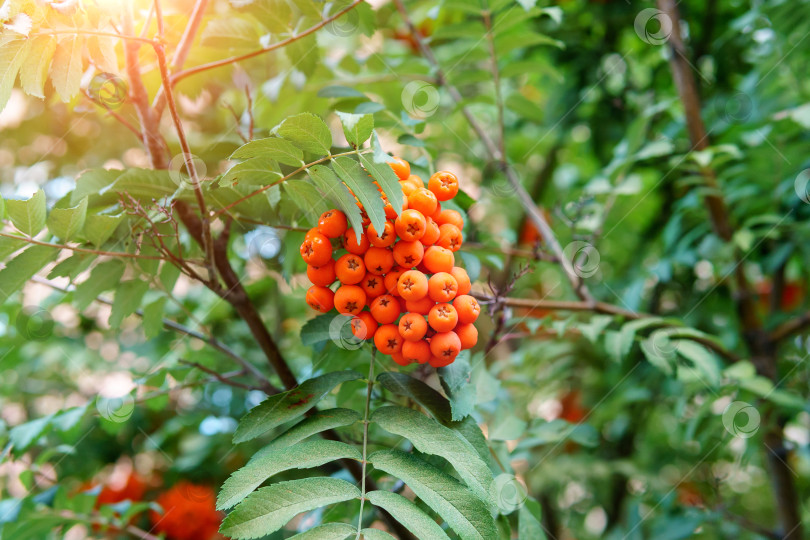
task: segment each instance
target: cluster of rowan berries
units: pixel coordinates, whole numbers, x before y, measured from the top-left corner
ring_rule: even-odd
[[[458,211],[441,208],[441,202],[451,200],[458,192],[458,180],[451,172],[442,171],[430,176],[427,188],[419,177],[410,174],[410,164],[396,157],[391,166],[398,177],[405,197],[402,209],[398,214],[384,196],[386,219],[383,230],[377,231],[363,210],[363,230],[358,241],[343,212],[331,210],[322,214],[316,227],[310,230],[300,248],[301,256],[307,264],[307,275],[313,285],[306,294],[306,302],[318,312],[327,312],[334,308],[341,314],[351,315],[351,331],[359,339],[372,340],[379,351],[390,356],[400,365],[429,362],[434,368],[451,364],[462,350],[473,347],[479,337],[474,323],[480,312],[478,301],[470,295],[471,281],[465,270],[455,265],[454,253],[462,246],[463,218]],[[347,252],[335,260],[332,240]],[[330,287],[337,278],[340,284],[334,292]]]

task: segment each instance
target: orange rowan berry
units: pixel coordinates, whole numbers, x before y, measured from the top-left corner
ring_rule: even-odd
[[[453,305],[458,314],[459,323],[464,324],[474,323],[477,319],[480,313],[480,305],[474,297],[469,295],[460,295],[453,301]]]
[[[306,294],[306,301],[314,310],[324,313],[329,311],[335,306],[334,301],[335,293],[326,287],[314,285],[309,288]]]
[[[428,296],[424,296],[423,298],[416,300],[406,300],[406,310],[412,313],[416,313],[423,316],[428,315],[430,310],[436,303]]]
[[[426,230],[424,235],[419,241],[426,247],[432,246],[436,243],[439,238],[440,231],[439,226],[432,218],[428,217],[426,220]]]
[[[458,315],[456,310],[450,303],[441,303],[433,306],[428,315],[428,323],[433,329],[440,333],[450,331],[454,329],[458,322]]]
[[[403,339],[399,334],[397,326],[393,324],[385,324],[378,328],[374,336],[374,343],[378,350],[385,354],[389,354],[400,353],[403,341]]]
[[[452,173],[448,171],[439,171],[431,176],[428,183],[428,187],[434,194],[439,201],[446,201],[452,199],[458,193],[459,187],[457,177]]]
[[[431,338],[430,346],[432,355],[443,361],[449,360],[446,365],[450,363],[457,357],[461,350],[461,343],[457,334],[452,331],[438,333]]]
[[[319,232],[320,232],[329,238],[338,238],[345,233],[348,225],[346,217],[344,213],[335,209],[326,211],[320,216],[317,228]]]
[[[366,304],[366,295],[361,287],[354,285],[343,285],[337,289],[334,295],[334,305],[339,313],[355,315],[359,314]]]
[[[440,246],[431,246],[426,251],[423,260],[423,264],[431,273],[446,272],[450,272],[454,265],[454,257],[453,252]]]
[[[396,235],[392,221],[386,221],[382,232],[378,234],[372,223],[369,225],[366,231],[366,236],[371,246],[384,248],[393,245],[396,240]]]
[[[418,175],[410,174],[406,181],[411,183],[416,189],[425,187],[423,182],[421,178]]]
[[[372,339],[378,327],[378,323],[373,317],[371,313],[367,311],[362,311],[359,314],[352,318],[350,323],[352,334],[359,339],[368,340]]]
[[[399,212],[396,211],[391,203],[386,199],[385,200],[386,203],[384,207],[384,211],[387,219],[394,220],[397,216],[397,215],[408,208],[407,198],[404,198],[403,201],[402,206]]]
[[[332,247],[328,238],[317,231],[308,233],[300,247],[300,254],[306,263],[313,266],[321,266],[327,264],[332,257]]]
[[[407,313],[400,319],[398,327],[401,336],[408,342],[422,340],[422,339],[427,331],[428,325],[423,315],[416,313]]]
[[[326,264],[316,267],[311,265],[307,265],[307,276],[310,282],[314,285],[322,286],[326,287],[332,284],[336,280],[335,268],[335,264],[334,260],[330,258]]]
[[[429,280],[429,295],[431,299],[437,302],[450,302],[456,297],[458,290],[458,284],[456,280],[450,273],[444,272],[440,272],[431,276]]]
[[[381,276],[391,270],[395,263],[392,251],[387,248],[371,247],[365,252],[364,260],[367,270],[373,274]]]
[[[441,211],[436,221],[440,226],[444,224],[451,224],[456,226],[459,230],[463,230],[464,225],[464,221],[462,215],[458,211],[450,209],[446,209]]]
[[[410,208],[401,213],[395,220],[395,229],[397,234],[402,240],[409,241],[416,241],[420,239],[424,236],[426,227],[426,219],[422,213]]]
[[[463,237],[461,231],[453,224],[446,223],[439,226],[440,234],[436,244],[447,249],[454,252],[459,250],[463,242]]]
[[[412,268],[418,265],[422,261],[424,254],[424,247],[422,243],[418,241],[412,242],[400,241],[394,246],[393,253],[394,259],[399,266],[406,268]]]
[[[445,367],[451,364],[455,361],[455,358],[449,357],[443,358],[431,355],[431,357],[429,360],[429,366],[436,368]]]
[[[385,293],[384,279],[380,276],[367,272],[360,284],[367,296],[367,299],[375,298]]]
[[[384,288],[386,293],[399,297],[399,292],[397,287],[399,276],[407,270],[403,268],[399,267],[395,267],[385,274],[384,279]]]
[[[389,162],[389,164],[400,180],[406,180],[410,175],[410,166],[408,162],[401,158],[393,156],[393,161]]]
[[[381,295],[373,300],[370,305],[370,311],[375,320],[382,324],[391,324],[398,318],[401,312],[401,307],[397,299],[391,295]]]
[[[408,196],[415,191],[418,187],[413,183],[409,181],[400,181],[400,185],[404,195],[406,202]]]
[[[454,330],[454,332],[458,335],[461,345],[461,349],[470,349],[476,345],[478,340],[478,331],[474,324],[468,323],[470,324],[458,324]]]
[[[450,271],[451,275],[455,278],[458,284],[458,295],[467,295],[471,290],[471,281],[465,269],[455,266]]]
[[[393,353],[392,352],[391,357],[394,361],[396,363],[401,366],[406,366],[411,364],[412,362],[410,360],[406,359],[404,355],[401,353]]]
[[[425,340],[420,340],[416,341],[405,341],[402,345],[402,349],[401,349],[403,357],[411,363],[415,362],[421,364],[428,362],[431,356],[431,351],[430,346]]]
[[[430,216],[435,212],[438,204],[436,197],[433,193],[424,187],[420,187],[408,196],[408,208],[421,212],[425,216]]]
[[[365,234],[361,234],[360,241],[359,243],[357,242],[355,232],[353,228],[349,228],[344,235],[344,241],[343,243],[346,250],[351,253],[357,255],[364,255],[369,248],[370,244],[368,239]]]
[[[361,257],[352,253],[348,253],[340,257],[335,263],[335,273],[338,279],[342,284],[353,285],[360,283],[366,275],[366,270],[365,265]]]
[[[428,292],[428,280],[424,273],[417,270],[408,270],[400,275],[397,286],[398,291],[401,297],[408,301],[418,300],[425,297]]]
[[[440,203],[437,203],[436,209],[433,213],[426,217],[429,217],[435,221],[440,215],[442,211],[443,211]]]

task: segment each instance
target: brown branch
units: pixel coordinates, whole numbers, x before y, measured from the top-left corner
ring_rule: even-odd
[[[781,341],[810,327],[810,312],[806,312],[795,318],[790,320],[789,320],[776,327],[771,333],[771,340],[775,342]]]
[[[592,296],[582,280],[575,270],[570,261],[566,260],[563,249],[545,217],[539,209],[521,183],[514,170],[509,166],[506,155],[502,153],[490,136],[488,132],[472,114],[466,106],[460,106],[461,112],[482,142],[491,160],[497,162],[499,167],[506,177],[519,200],[551,251],[560,262],[560,266],[571,284],[574,291],[580,298],[586,301],[593,301]],[[438,84],[443,86],[456,104],[463,104],[463,99],[460,93],[447,79],[430,47],[421,37],[403,4],[402,0],[395,0],[395,4],[411,34],[416,41],[422,54],[433,69]]]
[[[651,317],[648,314],[630,311],[608,303],[602,302],[569,301],[547,300],[538,300],[519,298],[505,297],[500,299],[504,305],[511,307],[517,307],[529,309],[540,309],[570,311],[583,311],[620,316],[630,320]],[[487,303],[495,301],[495,297],[476,293],[474,296],[483,303]]]
[[[770,405],[762,414],[763,422],[767,427],[762,439],[777,511],[785,540],[798,540],[803,537],[801,513],[793,472],[787,464],[788,454],[784,441],[783,428],[784,421]],[[669,43],[671,51],[670,66],[675,84],[684,107],[687,128],[694,150],[702,150],[708,147],[708,137],[700,112],[700,102],[692,68],[686,56],[686,48],[681,36],[680,15],[675,0],[657,0],[658,7],[671,24]],[[765,376],[775,381],[778,375],[777,364],[777,347],[770,334],[764,331],[756,306],[754,293],[744,272],[743,259],[738,250],[735,250],[736,261],[734,271],[736,289],[735,302],[745,341],[751,353],[753,362],[759,375]],[[715,177],[714,171],[704,166],[702,172],[710,193],[706,195],[705,200],[715,233],[726,242],[730,242],[733,236],[732,222]]]
[[[257,390],[266,391],[266,389],[242,383],[231,379],[236,376],[245,375],[245,371],[239,371],[233,374],[221,374],[217,371],[207,367],[197,362],[194,362],[180,359],[180,363],[187,365],[211,375],[217,381],[230,386],[248,390]]]
[[[240,55],[196,66],[179,72],[172,76],[171,83],[173,85],[177,84],[180,80],[195,74],[252,58],[286,46],[315,32],[354,8],[365,0],[354,0],[351,4],[339,11],[300,33],[264,48]]]
[[[207,6],[209,0],[197,0],[193,9],[188,23],[173,55],[171,65],[173,73],[181,69],[184,64],[192,45],[202,20],[202,17]],[[161,116],[166,104],[166,96],[163,85],[160,87],[153,101],[153,106],[159,118]]]

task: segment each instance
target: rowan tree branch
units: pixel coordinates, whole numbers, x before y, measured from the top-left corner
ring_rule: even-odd
[[[775,328],[771,333],[771,339],[775,342],[779,342],[793,335],[801,332],[810,327],[810,312],[805,312],[799,316],[785,322]]]
[[[214,61],[177,72],[171,79],[171,84],[175,85],[181,80],[195,74],[252,58],[284,47],[315,32],[354,8],[366,0],[354,0],[351,4],[300,33],[266,47],[247,53],[220,60]]]
[[[514,169],[509,166],[507,156],[500,150],[487,131],[474,116],[466,106],[461,106],[460,110],[476,134],[482,142],[491,160],[497,163],[499,168],[506,177],[519,200],[552,253],[560,261],[560,265],[575,292],[582,300],[593,301],[592,295],[572,265],[566,258],[563,249],[545,217],[534,202],[520,181]],[[417,30],[404,5],[402,0],[394,0],[400,14],[423,55],[433,70],[438,85],[443,86],[456,104],[462,105],[463,98],[455,86],[450,83],[429,46]]]
[[[785,540],[800,540],[803,536],[801,513],[793,472],[787,464],[788,452],[784,444],[783,419],[779,418],[771,405],[762,412],[763,424],[767,426],[762,438],[766,462],[768,466],[777,511]],[[708,147],[708,134],[702,119],[698,90],[681,33],[679,10],[675,0],[657,0],[658,8],[671,24],[668,42],[670,49],[670,69],[685,111],[686,124],[693,149],[702,150]],[[735,303],[743,334],[758,374],[776,381],[778,356],[777,345],[770,334],[763,329],[755,301],[755,294],[745,274],[742,254],[735,248],[735,261],[734,273],[736,289]],[[723,240],[730,243],[734,232],[731,218],[717,183],[714,171],[709,167],[701,167],[706,184],[711,190],[704,198],[715,233]]]

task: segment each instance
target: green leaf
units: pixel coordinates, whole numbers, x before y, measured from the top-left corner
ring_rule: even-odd
[[[317,165],[307,169],[307,173],[315,186],[323,195],[335,203],[337,207],[346,215],[349,222],[355,233],[357,242],[360,242],[360,238],[363,233],[362,219],[362,215],[356,203],[355,198],[346,186],[335,174],[329,167],[321,165]]]
[[[88,278],[76,287],[74,294],[74,302],[77,309],[81,311],[87,308],[101,293],[117,286],[120,282],[125,269],[125,264],[121,261],[116,259],[106,261],[99,264],[93,268]]]
[[[546,540],[545,530],[542,524],[542,510],[540,504],[535,500],[528,497],[520,508],[518,515],[518,538],[528,538],[540,540]]]
[[[477,398],[477,390],[475,385],[471,383],[472,371],[469,360],[469,354],[460,355],[451,365],[438,369],[441,383],[450,399],[452,414],[452,420],[456,421],[461,420],[472,412],[475,406]]]
[[[223,175],[219,181],[219,186],[230,186],[234,184],[252,186],[257,185],[266,185],[271,184],[279,180],[283,176],[278,167],[277,162],[268,156],[259,156],[247,160],[237,164],[232,167]]]
[[[85,220],[83,234],[86,239],[97,247],[103,245],[110,237],[124,218],[124,214],[112,215],[89,214]]]
[[[425,453],[440,456],[448,461],[472,490],[477,495],[484,501],[491,503],[490,489],[494,478],[489,468],[470,443],[455,431],[442,425],[429,417],[415,410],[396,406],[387,406],[377,409],[372,415],[371,420],[387,431],[407,438],[418,451]]]
[[[292,420],[302,415],[312,408],[339,384],[348,381],[363,378],[359,372],[349,370],[328,373],[308,380],[291,390],[271,396],[249,412],[246,416],[241,419],[233,438],[234,442],[238,443],[253,439],[282,424]]]
[[[332,143],[331,133],[328,127],[320,117],[310,113],[303,113],[287,118],[277,129],[278,135],[290,141],[303,150],[320,155],[329,155]]]
[[[405,198],[400,184],[398,178],[388,163],[378,163],[368,157],[368,155],[360,154],[359,158],[363,166],[379,184],[398,216],[401,211]]]
[[[44,90],[44,86],[56,46],[56,40],[51,36],[39,36],[31,40],[28,58],[33,60],[32,65],[25,68],[20,71],[20,82],[23,89],[29,95],[43,99],[45,98]],[[0,108],[2,108],[2,98],[0,98]]]
[[[147,339],[152,339],[160,335],[163,329],[163,314],[166,301],[166,297],[160,297],[145,306],[143,310],[143,326],[144,334]]]
[[[353,148],[359,148],[370,137],[374,127],[374,120],[372,115],[368,114],[363,115],[340,112],[336,112],[340,119],[346,139]]]
[[[15,40],[4,42],[0,45],[0,111],[2,111],[10,98],[12,89],[18,73],[23,63],[28,55],[29,47],[29,41],[25,39],[15,39]]]
[[[10,199],[6,201],[6,207],[9,218],[14,226],[23,233],[31,237],[35,236],[44,228],[46,219],[46,197],[44,191],[40,189],[30,198],[26,200],[18,200]]]
[[[332,166],[339,177],[352,191],[362,204],[376,230],[381,231],[384,227],[385,219],[384,205],[380,193],[367,173],[360,166],[357,162],[346,156],[337,158],[332,161]]]
[[[21,289],[26,282],[58,255],[59,250],[54,248],[36,245],[35,244],[23,251],[13,259],[5,264],[4,268],[0,269],[0,304],[4,302],[15,292]]]
[[[233,539],[249,539],[262,537],[278,530],[299,513],[312,510],[326,505],[353,499],[360,496],[360,490],[348,481],[332,478],[318,477],[281,482],[258,490],[250,495],[225,518],[220,528],[221,533]]]
[[[258,459],[267,454],[297,443],[313,435],[327,430],[350,425],[360,420],[361,414],[354,410],[342,408],[334,408],[316,412],[281,434],[254,455],[251,459]]]
[[[118,328],[125,317],[129,316],[139,308],[142,299],[149,287],[148,282],[138,279],[134,279],[121,282],[116,288],[115,295],[109,319],[109,324],[111,328]]]
[[[113,183],[99,190],[99,195],[116,194],[115,200],[119,194],[126,193],[137,199],[142,199],[150,202],[154,199],[161,199],[165,197],[171,197],[184,191],[191,197],[191,182],[178,172],[172,172],[165,170],[158,170],[130,168],[117,177]]]
[[[681,339],[672,342],[676,349],[677,353],[687,360],[691,362],[696,370],[700,374],[699,379],[716,388],[720,383],[720,365],[715,355],[707,348],[691,340]]]
[[[385,510],[419,539],[435,540],[450,539],[444,531],[434,520],[410,500],[396,493],[384,491],[373,491],[366,494],[372,504]]]
[[[495,523],[487,506],[466,487],[455,479],[432,465],[410,454],[397,451],[386,450],[373,453],[369,458],[374,467],[402,479],[414,493],[436,512],[464,539],[489,540],[498,537]]]
[[[345,540],[356,535],[357,527],[344,523],[330,523],[317,526],[306,531],[292,536],[287,540]]]
[[[312,184],[301,179],[288,181],[283,184],[284,193],[291,198],[296,207],[302,212],[308,222],[313,225],[316,225],[321,214],[329,209],[325,199]],[[300,215],[295,216],[296,220],[300,218]]]
[[[281,472],[292,469],[301,469],[317,467],[326,463],[346,458],[362,460],[362,455],[358,449],[343,442],[327,440],[315,440],[299,443],[288,447],[280,448],[264,453],[261,457],[250,460],[248,464],[232,474],[224,483],[217,499],[217,509],[224,510],[237,504],[267,479]]]
[[[315,34],[310,36],[301,37],[287,45],[284,50],[292,66],[292,68],[308,77],[312,75],[320,62],[320,52]]]
[[[364,528],[360,531],[365,540],[396,540],[396,538],[390,534],[384,531],[379,529],[369,528]]]
[[[79,91],[83,69],[82,62],[82,56],[84,45],[84,39],[82,35],[63,37],[58,41],[51,66],[51,81],[60,99],[64,102],[70,101]]]
[[[53,235],[63,240],[69,240],[73,238],[75,234],[81,230],[85,223],[87,206],[87,198],[83,198],[78,205],[70,208],[53,208],[50,213],[47,219],[48,228]]]
[[[98,195],[106,188],[115,182],[116,179],[123,174],[123,171],[112,169],[90,169],[81,173],[76,181],[76,187],[71,194],[71,205],[76,205],[83,198],[90,196],[90,207],[97,203]],[[117,196],[111,198],[111,204],[117,201]]]
[[[423,382],[408,375],[397,372],[383,372],[377,378],[378,382],[385,388],[394,393],[411,399],[427,410],[438,420],[446,423],[451,420],[451,412],[449,404],[446,398],[437,391]]]
[[[78,275],[89,267],[98,257],[94,254],[77,252],[66,258],[55,265],[48,275],[48,279],[53,279],[57,277],[67,277],[71,280],[75,279]]]
[[[51,416],[45,416],[16,426],[10,430],[8,434],[9,438],[9,442],[13,445],[15,451],[20,452],[24,451],[28,448],[49,430],[51,426],[50,422]]]
[[[258,157],[262,157],[276,161],[290,166],[299,167],[305,164],[302,150],[286,140],[278,137],[269,137],[249,142],[238,149],[229,157],[232,159],[249,159]]]

